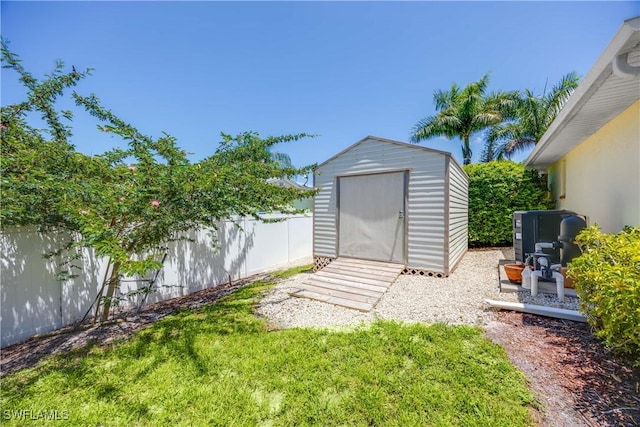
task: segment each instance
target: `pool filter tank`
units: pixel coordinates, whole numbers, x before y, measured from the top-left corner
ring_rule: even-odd
[[[563,217],[563,218],[560,224],[560,232],[557,240],[563,244],[560,249],[561,261],[561,265],[564,266],[582,253],[579,247],[575,242],[577,236],[587,225],[585,220],[581,217],[575,214],[571,214]]]

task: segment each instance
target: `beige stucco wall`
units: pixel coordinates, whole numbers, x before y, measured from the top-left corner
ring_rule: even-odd
[[[567,154],[549,169],[549,184],[558,209],[568,209],[587,216],[589,225],[598,224],[604,232],[618,233],[624,225],[640,227],[640,100],[631,106]]]

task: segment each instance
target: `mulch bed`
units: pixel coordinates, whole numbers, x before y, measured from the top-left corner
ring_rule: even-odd
[[[531,386],[542,406],[542,410],[533,414],[539,425],[568,426],[640,426],[640,370],[632,368],[632,362],[614,355],[593,338],[586,324],[502,311],[495,314],[495,320],[487,326],[487,337],[503,346],[510,359],[530,380]],[[217,300],[250,282],[268,277],[268,275],[258,275],[230,284],[208,289],[182,297],[147,306],[137,315],[133,312],[123,313],[114,321],[105,325],[69,327],[46,335],[33,337],[26,341],[2,349],[0,356],[0,376],[35,366],[43,359],[57,353],[103,345],[125,338],[168,315],[184,309],[194,309]]]
[[[592,336],[589,326],[583,323],[554,319],[527,314],[501,311],[496,313],[496,320],[487,329],[487,336],[504,347],[511,361],[523,371],[531,381],[531,385],[546,410],[541,416],[541,425],[568,426],[584,425],[589,426],[640,426],[640,370],[634,368],[631,360],[615,356]]]

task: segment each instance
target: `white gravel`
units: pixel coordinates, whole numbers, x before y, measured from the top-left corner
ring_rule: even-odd
[[[265,296],[257,310],[258,314],[267,318],[271,323],[280,328],[303,327],[325,327],[353,325],[378,319],[391,319],[412,322],[485,325],[493,318],[493,312],[484,305],[484,298],[515,302],[521,302],[573,309],[577,309],[579,299],[567,296],[562,304],[555,295],[540,293],[535,299],[527,292],[499,293],[498,262],[505,257],[500,249],[494,250],[473,250],[466,254],[452,275],[445,279],[421,276],[401,275],[380,300],[372,312],[366,313],[304,298],[294,298],[289,295],[306,276],[313,273],[305,273],[297,275],[281,282]]]

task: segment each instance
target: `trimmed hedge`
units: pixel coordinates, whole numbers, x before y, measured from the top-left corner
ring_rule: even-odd
[[[554,204],[549,195],[546,184],[546,177],[540,177],[536,170],[526,170],[523,164],[510,161],[491,161],[493,162],[465,165],[464,169],[469,176],[469,246],[492,246],[512,244],[512,222],[513,212],[519,210],[544,210],[553,208]]]
[[[575,280],[576,291],[580,299],[580,310],[585,313],[590,324],[595,330],[595,335],[603,340],[606,345],[617,351],[633,355],[636,366],[640,366],[640,228],[627,227],[618,235],[601,233],[596,225],[581,231],[576,240],[583,251],[582,255],[574,259],[569,265],[567,274]]]

